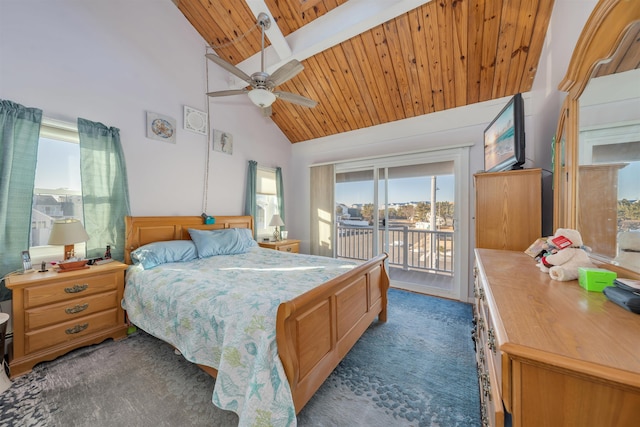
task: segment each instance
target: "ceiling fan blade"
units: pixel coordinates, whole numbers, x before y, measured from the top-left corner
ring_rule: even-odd
[[[218,56],[213,54],[206,54],[205,56],[229,72],[233,74],[251,85],[251,80],[250,76],[245,73],[241,70]]]
[[[285,101],[311,108],[315,107],[318,103],[317,101],[304,97],[300,95],[288,92],[280,91],[273,91],[274,95],[279,98]]]
[[[228,90],[216,91],[207,93],[208,96],[213,97],[218,97],[234,95],[238,95],[247,93],[249,91],[246,89],[239,89],[235,90]]]
[[[262,108],[262,113],[263,117],[270,117],[272,114],[272,108],[271,106],[267,106],[267,107]]]
[[[276,86],[283,83],[292,78],[299,73],[305,68],[299,61],[294,59],[283,65],[271,74],[269,80]]]

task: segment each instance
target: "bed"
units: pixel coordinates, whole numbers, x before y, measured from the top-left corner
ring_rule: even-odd
[[[255,247],[240,255],[215,256],[186,263],[173,263],[146,270],[133,265],[129,270],[123,304],[131,321],[145,331],[174,345],[186,358],[217,378],[216,385],[232,391],[236,383],[227,379],[236,375],[233,364],[245,369],[247,364],[238,356],[220,361],[220,354],[208,350],[185,330],[194,331],[209,340],[219,332],[202,332],[222,312],[269,306],[275,335],[271,344],[233,343],[223,351],[241,349],[244,353],[257,354],[255,358],[262,368],[270,369],[272,393],[256,383],[257,367],[243,374],[248,381],[246,390],[236,390],[242,398],[224,401],[214,390],[213,402],[218,406],[238,413],[241,426],[266,421],[287,425],[296,425],[295,417],[373,321],[385,322],[387,317],[387,294],[389,279],[384,264],[387,254],[382,254],[362,263],[354,263],[328,258],[286,253]],[[253,220],[251,216],[215,216],[215,224],[203,224],[202,218],[197,216],[137,217],[126,217],[125,263],[132,264],[131,254],[137,249],[150,243],[192,239],[189,230],[216,230],[247,229],[252,236]],[[173,276],[182,283],[170,296],[162,295],[154,297],[166,313],[178,306],[188,307],[202,322],[199,326],[194,319],[175,319],[162,326],[157,318],[144,318],[151,304],[142,294],[152,292],[151,288],[165,289],[166,276],[153,277],[152,274]],[[227,286],[224,297],[216,299],[221,305],[207,304],[205,310],[219,310],[215,313],[203,315],[196,306],[206,297],[199,293],[209,285],[220,289]],[[244,301],[237,297],[248,283],[256,284],[256,291]],[[223,271],[233,273],[237,284],[222,283]],[[280,286],[283,276],[299,277],[289,285],[292,289]],[[147,277],[147,286],[135,285],[135,277]],[[182,298],[194,295],[197,301],[180,302]],[[263,353],[274,353],[273,361],[267,361]],[[282,382],[289,387],[280,387],[279,375],[284,377]],[[262,270],[258,279],[255,275],[257,270]],[[245,314],[237,322],[244,322]],[[258,296],[269,301],[257,300]]]

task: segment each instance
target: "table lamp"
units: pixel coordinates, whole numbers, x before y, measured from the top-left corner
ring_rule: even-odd
[[[89,238],[81,222],[76,219],[71,218],[58,220],[54,222],[48,242],[49,245],[64,245],[64,261],[75,256],[74,244],[77,243],[86,242]]]
[[[276,226],[275,230],[273,234],[274,238],[276,241],[280,241],[280,234],[279,227],[283,226],[285,225],[283,221],[279,215],[278,214],[274,214],[271,219],[269,226]]]

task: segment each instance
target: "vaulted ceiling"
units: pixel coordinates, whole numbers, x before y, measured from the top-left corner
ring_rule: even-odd
[[[302,62],[305,70],[276,88],[319,101],[315,108],[308,108],[278,99],[272,106],[272,119],[292,143],[303,141],[508,96],[531,89],[552,10],[552,0],[340,0],[172,0],[218,56],[249,74],[260,70],[261,31],[256,25],[257,14],[265,11],[272,19],[271,27],[266,33],[265,69],[270,73],[293,58]],[[217,90],[238,89],[248,85],[230,76],[228,81],[211,83]]]

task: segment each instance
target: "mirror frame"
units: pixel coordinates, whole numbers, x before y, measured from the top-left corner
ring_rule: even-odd
[[[578,218],[577,206],[578,180],[579,99],[599,63],[613,56],[627,31],[633,23],[640,20],[640,0],[599,0],[585,25],[572,55],[566,75],[557,88],[568,93],[562,106],[555,138],[554,157],[554,230],[558,228],[577,228]],[[596,264],[617,272],[619,276],[640,279],[640,274],[610,263],[607,259],[591,256]],[[565,138],[564,154],[561,141]],[[562,165],[563,157],[565,162],[564,171]]]

